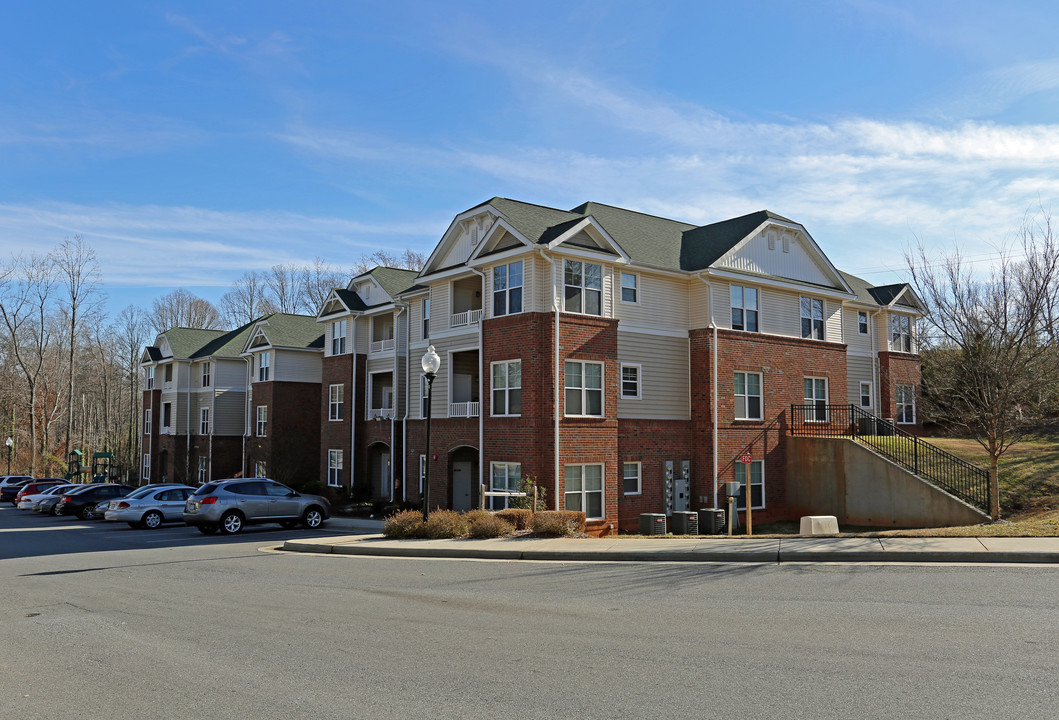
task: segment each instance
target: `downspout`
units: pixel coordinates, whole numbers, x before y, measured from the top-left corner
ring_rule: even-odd
[[[187,362],[188,368],[188,372],[186,396],[186,424],[185,447],[185,484],[190,478],[190,418],[191,416],[190,411],[191,407],[190,402],[191,394],[192,360],[188,358]]]
[[[357,415],[356,410],[356,403],[359,395],[356,383],[357,373],[357,344],[356,325],[359,315],[352,315],[351,334],[351,341],[350,346],[353,354],[352,363],[350,414],[350,478],[349,489],[350,499],[354,494],[355,451]]]
[[[483,344],[484,338],[484,324],[486,303],[485,290],[486,278],[483,272],[471,267],[470,270],[482,279],[482,314],[479,319],[478,345],[479,393],[479,477],[477,485],[477,492],[479,496],[479,507],[484,507],[484,499],[480,495],[481,489],[484,484],[484,414],[481,409],[484,404],[484,362],[483,358],[484,350]]]
[[[407,422],[409,414],[409,402],[410,394],[406,388],[403,406],[402,427],[402,442],[401,449],[403,474],[402,487],[402,500],[407,501],[408,470],[407,465]],[[406,378],[410,390],[411,384],[410,377],[410,322],[411,316],[408,302],[394,303],[400,310],[398,317],[402,312],[406,313],[409,323],[407,330],[403,337],[407,338],[405,355],[406,365]],[[398,350],[399,346],[398,319],[395,317],[395,377],[396,373]],[[391,453],[392,459],[397,453]],[[396,417],[396,407],[394,413]]]
[[[210,431],[208,443],[208,449],[209,457],[207,465],[207,473],[206,482],[212,481],[213,440],[217,420],[215,411],[216,397],[216,388],[218,376],[216,363],[211,360],[211,387],[212,391],[210,411]]]
[[[871,346],[872,360],[873,409],[875,412],[876,417],[881,417],[881,389],[878,382],[877,373],[878,359],[876,351],[876,337],[878,330],[877,326],[874,320],[884,310],[881,308],[871,315],[872,323],[869,329]]]
[[[246,377],[245,408],[244,431],[242,441],[241,468],[240,473],[242,477],[246,477],[246,451],[247,439],[250,433],[251,419],[252,387],[252,371],[251,367],[252,359],[252,355],[243,357],[247,367]]]
[[[715,321],[712,283],[704,278],[702,271],[696,275],[707,286],[710,318],[709,327],[713,329],[712,358],[712,375],[711,412],[713,429],[712,436],[713,461],[712,478],[712,507],[717,509],[718,491],[718,476],[719,472],[718,457],[718,418],[717,414],[718,400],[718,329]]]
[[[401,314],[407,310],[407,305],[395,304],[397,311],[394,320],[394,360],[393,364],[394,370],[394,396],[398,398],[398,362],[400,346],[399,342],[399,321]],[[396,408],[393,408],[391,413],[390,452],[390,480],[389,497],[391,504],[394,500],[394,491],[395,475],[394,471],[395,461],[395,434]]]
[[[555,508],[559,510],[559,482],[560,460],[559,452],[560,448],[559,391],[558,381],[559,377],[559,371],[560,311],[556,289],[556,280],[557,268],[554,260],[545,254],[542,247],[539,251],[542,257],[550,264],[552,271],[551,283],[552,305],[554,313],[555,334],[554,345],[553,386],[554,392],[553,405],[554,427],[554,484]]]

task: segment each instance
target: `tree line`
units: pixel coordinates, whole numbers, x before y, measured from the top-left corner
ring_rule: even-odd
[[[349,279],[379,265],[416,269],[423,267],[424,255],[411,250],[393,254],[382,250],[360,256],[347,273],[319,259],[308,265],[280,264],[264,271],[248,271],[236,279],[217,305],[180,287],[144,306],[129,305],[114,317],[108,316],[101,269],[93,245],[80,235],[62,241],[48,253],[23,253],[0,259],[0,453],[0,471],[41,476],[64,475],[71,451],[78,449],[89,459],[94,452],[112,452],[121,477],[136,478],[139,469],[142,405],[141,353],[157,334],[174,327],[213,329],[237,327],[274,312],[314,314],[333,288],[345,286]]]

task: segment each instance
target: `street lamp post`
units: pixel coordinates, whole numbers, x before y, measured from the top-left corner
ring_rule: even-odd
[[[12,437],[8,436],[6,439],[5,443],[7,447],[7,475],[11,475],[11,465],[13,449],[14,442]]]
[[[431,451],[431,425],[432,403],[432,385],[442,361],[431,344],[421,359],[421,365],[427,381],[426,442],[426,454],[427,458],[424,479],[424,484],[422,496],[422,513],[424,522],[429,521],[429,502]]]

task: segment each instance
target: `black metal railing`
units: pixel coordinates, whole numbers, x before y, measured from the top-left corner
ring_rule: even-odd
[[[848,437],[871,448],[881,455],[928,481],[985,511],[989,512],[989,474],[987,470],[966,461],[900,428],[891,420],[879,418],[854,405],[834,405],[818,403],[813,405],[792,405],[790,409],[790,433],[797,436]]]

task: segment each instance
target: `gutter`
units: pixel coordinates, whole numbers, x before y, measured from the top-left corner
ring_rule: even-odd
[[[247,391],[244,398],[245,408],[244,431],[242,441],[241,472],[241,477],[246,477],[246,453],[247,439],[249,435],[251,423],[251,414],[250,412],[252,400],[252,371],[251,367],[252,359],[252,355],[244,355],[244,361],[247,366],[247,380],[246,385]]]
[[[185,447],[185,484],[190,478],[190,411],[191,407],[190,403],[191,393],[192,365],[192,360],[188,358],[187,362],[189,374],[188,373],[186,392],[186,424]]]
[[[394,303],[396,314],[394,318],[394,354],[393,369],[394,382],[393,393],[396,398],[398,391],[398,364],[400,345],[399,321],[401,314],[408,310],[408,304]],[[395,459],[395,438],[396,406],[391,411],[390,448],[389,489],[389,499],[392,504],[394,500],[394,491],[395,475],[394,471]],[[405,466],[402,458],[402,468]],[[402,455],[405,448],[402,447]],[[404,492],[404,486],[401,491]]]
[[[559,408],[559,352],[560,330],[560,311],[556,289],[556,277],[557,269],[554,259],[545,254],[544,249],[539,249],[541,257],[548,261],[552,270],[552,305],[554,313],[555,334],[554,349],[553,382],[554,395],[553,402],[554,430],[554,492],[555,508],[559,510],[560,431]]]
[[[718,419],[717,415],[718,399],[718,329],[715,321],[712,282],[704,278],[702,272],[695,274],[708,288],[708,295],[710,318],[709,327],[713,329],[712,360],[712,375],[711,412],[713,427],[712,438],[713,458],[712,481],[712,507],[717,509],[718,491],[718,451]]]
[[[352,363],[352,375],[350,383],[351,391],[349,419],[350,419],[350,474],[349,493],[351,500],[354,494],[354,484],[356,429],[357,422],[356,403],[358,395],[358,389],[356,384],[357,370],[357,359],[358,355],[356,344],[357,337],[356,332],[356,321],[361,317],[357,314],[351,315],[352,321],[351,326],[350,347],[353,354]]]

